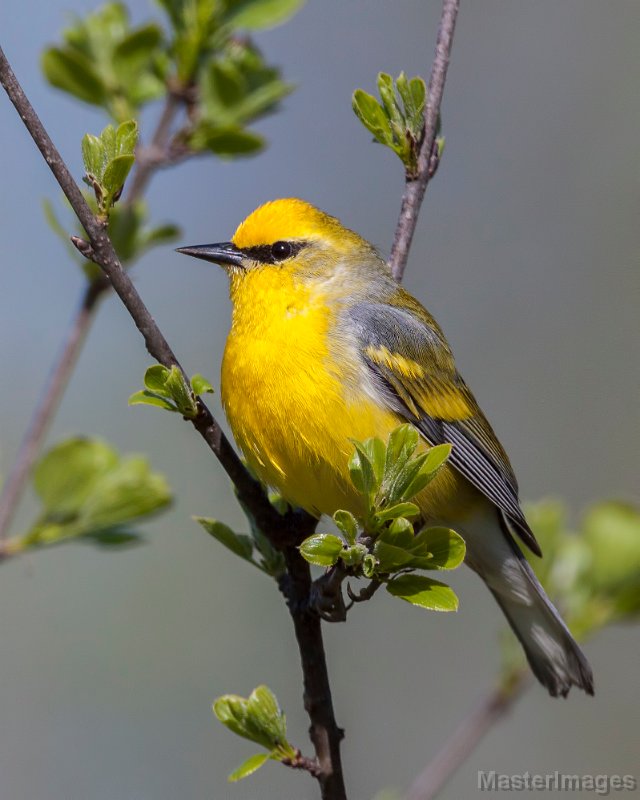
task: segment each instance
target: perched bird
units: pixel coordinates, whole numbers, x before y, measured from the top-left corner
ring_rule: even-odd
[[[179,248],[179,252],[221,265],[229,275],[233,314],[222,366],[222,402],[234,436],[248,463],[265,484],[277,489],[289,502],[319,517],[343,509],[361,512],[361,497],[349,480],[348,461],[353,449],[351,439],[383,438],[403,422],[410,421],[424,436],[425,446],[448,442],[454,446],[448,463],[416,499],[426,523],[447,525],[462,535],[467,545],[466,562],[488,585],[522,645],[534,674],[553,696],[566,695],[573,684],[593,694],[592,670],[516,544],[517,536],[538,556],[542,553],[519,505],[517,482],[506,453],[455,366],[452,352],[438,324],[418,301],[398,285],[373,246],[335,219],[300,199],[280,199],[262,205],[241,223],[230,242]]]

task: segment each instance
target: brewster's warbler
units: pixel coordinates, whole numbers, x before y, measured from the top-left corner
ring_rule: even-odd
[[[372,245],[329,215],[298,199],[280,199],[261,206],[239,226],[230,242],[180,248],[180,252],[221,265],[229,273],[233,315],[222,366],[222,402],[235,438],[250,466],[265,484],[275,488],[291,503],[317,516],[345,508],[358,515],[363,500],[349,479],[348,465],[353,439],[385,438],[402,422],[411,421],[429,445],[452,443],[450,460],[417,499],[425,523],[447,525],[461,534],[467,543],[466,563],[482,578],[492,592],[523,647],[534,674],[553,696],[566,695],[573,684],[593,694],[591,668],[518,548],[516,535],[538,556],[541,551],[519,505],[517,482],[505,451],[458,371],[444,334],[428,311],[398,284]]]

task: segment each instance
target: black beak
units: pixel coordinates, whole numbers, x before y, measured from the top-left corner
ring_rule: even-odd
[[[220,265],[231,265],[239,267],[243,267],[244,254],[231,242],[218,243],[177,248],[177,252]]]

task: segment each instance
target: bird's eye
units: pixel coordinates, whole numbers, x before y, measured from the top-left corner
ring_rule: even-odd
[[[275,261],[281,261],[291,256],[292,252],[292,247],[290,243],[286,241],[276,241],[271,247],[271,255]]]

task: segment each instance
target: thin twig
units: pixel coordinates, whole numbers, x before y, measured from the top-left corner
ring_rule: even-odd
[[[389,263],[393,275],[398,282],[402,280],[421,205],[430,177],[434,174],[437,163],[433,158],[439,114],[450,57],[455,26],[460,0],[444,0],[437,40],[435,56],[430,76],[425,113],[425,123],[424,134],[419,153],[417,175],[413,177],[407,176],[397,225]]]
[[[433,800],[452,776],[456,772],[477,746],[487,732],[508,713],[530,683],[530,676],[526,670],[520,670],[514,674],[508,684],[494,689],[464,718],[452,734],[441,746],[438,752],[414,782],[408,792],[407,800]]]

